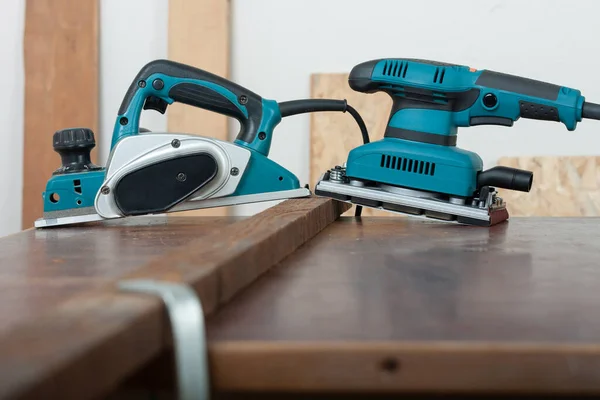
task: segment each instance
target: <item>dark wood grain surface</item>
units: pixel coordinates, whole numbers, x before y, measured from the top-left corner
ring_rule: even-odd
[[[343,217],[240,295],[210,319],[208,326],[217,384],[223,388],[289,390],[301,387],[307,390],[449,390],[600,391],[600,218],[576,219],[515,219],[491,228],[466,227],[420,220],[389,218],[366,218],[359,222],[350,217]]]
[[[137,217],[129,219],[90,224],[79,227],[62,227],[53,229],[37,230],[32,229],[0,239],[0,332],[11,329],[16,323],[29,321],[61,301],[85,290],[95,288],[119,276],[141,267],[150,260],[190,241],[212,233],[237,220],[233,217],[186,218]]]
[[[600,343],[600,219],[570,220],[513,219],[509,223],[486,229],[379,218],[366,219],[360,224],[344,216],[281,265],[215,316],[210,325],[211,336],[216,340],[471,340]]]
[[[203,310],[208,316],[338,218],[350,206],[327,199],[313,197],[285,201],[251,217],[197,217],[148,219],[132,218],[96,224],[30,231],[0,239],[3,270],[0,274],[0,282],[7,290],[0,292],[0,324],[0,398],[46,398],[81,399],[102,397],[128,377],[171,347],[170,328],[163,304],[157,297],[120,291],[117,286],[119,281],[133,279],[157,280],[180,283],[191,287],[201,300]],[[173,364],[168,362],[166,374],[173,374]]]

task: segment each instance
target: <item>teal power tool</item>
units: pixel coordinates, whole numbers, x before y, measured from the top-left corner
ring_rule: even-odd
[[[330,197],[357,205],[358,216],[362,206],[474,225],[491,226],[509,218],[505,202],[498,195],[497,188],[528,192],[532,186],[533,174],[528,171],[498,166],[484,171],[482,160],[477,154],[456,147],[458,127],[486,125],[510,126],[520,118],[561,122],[572,132],[581,118],[600,119],[600,105],[587,102],[579,90],[488,70],[478,70],[461,65],[414,59],[380,59],[362,63],[354,67],[349,76],[349,84],[352,89],[363,93],[385,92],[393,98],[392,110],[383,139],[357,147],[350,152],[344,165],[332,168],[324,173],[315,188],[315,194]]]
[[[281,102],[266,99],[228,80],[197,68],[167,60],[155,60],[145,65],[132,82],[120,106],[113,131],[110,153],[106,167],[95,166],[90,159],[90,151],[95,145],[94,133],[88,128],[71,128],[56,132],[53,137],[54,148],[60,155],[63,165],[53,173],[43,194],[44,216],[35,222],[35,227],[42,228],[140,215],[155,214],[310,196],[310,189],[301,186],[297,177],[291,172],[268,158],[273,131],[283,117],[310,112],[326,111],[349,112],[358,123],[364,140],[368,143],[368,134],[360,115],[344,100],[310,99]],[[153,133],[139,127],[140,115],[144,108],[164,113],[174,101],[216,112],[237,119],[240,123],[240,131],[233,143],[202,136],[178,133]]]

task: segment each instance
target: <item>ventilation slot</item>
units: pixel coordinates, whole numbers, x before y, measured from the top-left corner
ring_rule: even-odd
[[[442,68],[438,67],[435,72],[433,82],[435,83],[439,83],[439,84],[443,83],[445,75],[446,68]]]
[[[82,194],[81,181],[78,179],[74,180],[73,179],[73,184],[75,193],[80,194]]]
[[[381,156],[380,167],[387,169],[390,169],[425,175],[433,176],[435,172],[435,163],[426,162],[419,160],[410,159],[382,154]]]
[[[383,75],[387,76],[391,76],[400,78],[400,77],[404,78],[406,75],[408,67],[408,63],[403,61],[398,61],[395,60],[391,61],[385,61],[383,71]]]

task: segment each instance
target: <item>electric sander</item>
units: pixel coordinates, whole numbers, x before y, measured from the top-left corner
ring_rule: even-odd
[[[458,127],[493,125],[509,127],[520,118],[561,122],[572,132],[582,118],[600,119],[600,105],[587,102],[579,90],[489,70],[477,70],[467,66],[433,61],[406,58],[371,60],[355,66],[348,77],[351,89],[364,93],[385,92],[393,98],[392,109],[383,139],[359,146],[350,151],[345,164],[331,168],[322,175],[315,188],[315,194],[355,204],[359,215],[362,206],[471,225],[492,226],[509,218],[506,202],[498,195],[497,188],[529,192],[532,186],[533,174],[529,171],[499,166],[484,171],[482,159],[475,153],[456,147]]]

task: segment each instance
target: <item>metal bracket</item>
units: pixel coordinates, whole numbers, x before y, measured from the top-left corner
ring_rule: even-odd
[[[160,296],[166,305],[171,325],[175,356],[178,391],[180,400],[188,400],[195,399],[208,400],[210,391],[209,372],[204,317],[201,303],[195,292],[188,285],[144,279],[137,279],[118,282],[118,289]]]

